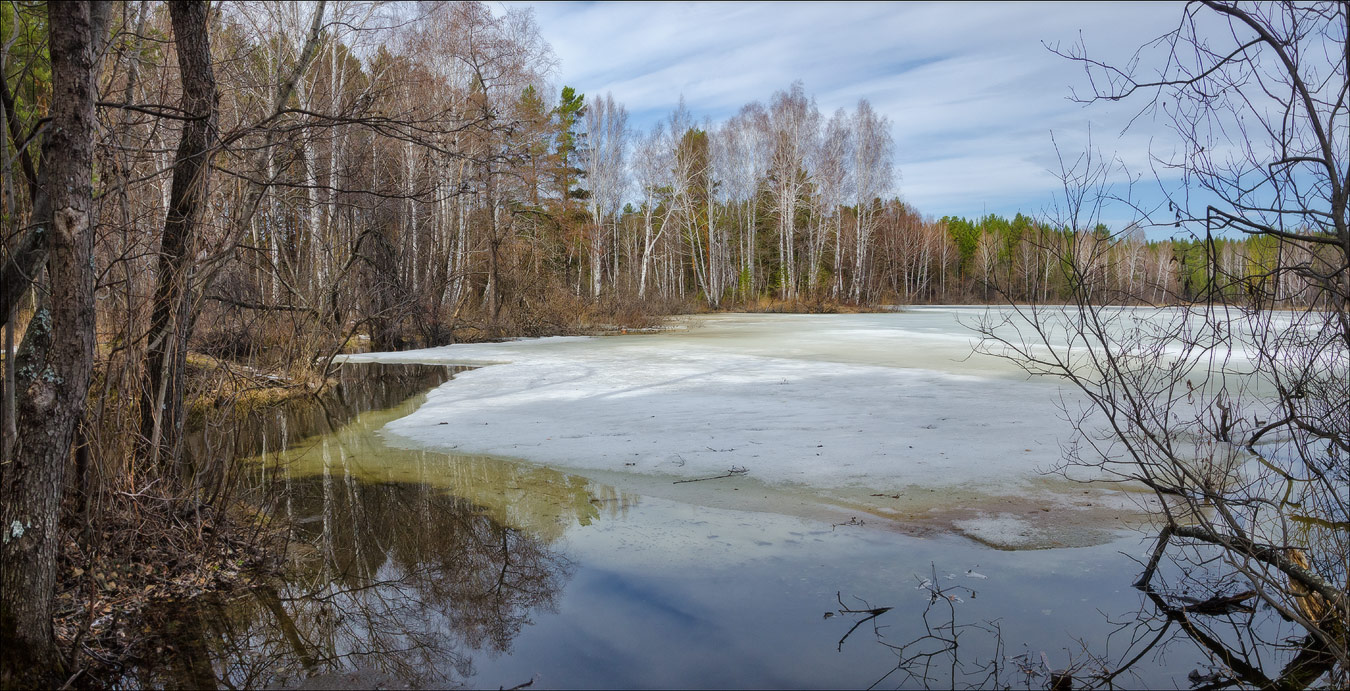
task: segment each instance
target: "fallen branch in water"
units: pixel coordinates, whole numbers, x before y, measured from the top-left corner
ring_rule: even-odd
[[[839,641],[837,647],[838,651],[842,653],[842,645],[851,634],[860,626],[864,623],[870,621],[891,610],[893,607],[882,607],[857,610],[850,608],[843,603],[841,592],[837,592],[837,599],[840,605],[839,614],[867,614],[868,616],[862,618],[857,621]]]
[[[748,472],[748,469],[744,467],[732,466],[726,474],[716,476],[690,479],[674,481],[673,484],[689,483],[694,482],[709,480],[726,478],[744,474]]]
[[[1176,611],[1210,615],[1224,615],[1239,612],[1250,613],[1255,611],[1254,607],[1244,601],[1257,597],[1257,593],[1253,589],[1238,594],[1227,596],[1217,595],[1203,601],[1197,601],[1178,607]]]

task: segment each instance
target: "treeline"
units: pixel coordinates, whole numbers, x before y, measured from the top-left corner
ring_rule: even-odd
[[[1149,240],[1137,226],[1114,232],[1103,225],[1082,231],[1041,223],[1019,213],[1012,220],[993,214],[980,218],[942,217],[933,230],[902,233],[887,256],[897,258],[887,268],[895,293],[911,302],[1062,302],[1083,298],[1079,286],[1090,288],[1089,294],[1096,303],[1162,305],[1210,300],[1249,300],[1258,295],[1269,306],[1307,306],[1326,296],[1311,278],[1287,270],[1294,266],[1316,266],[1326,258],[1314,256],[1308,243],[1266,235],[1260,236]],[[914,252],[931,246],[940,247],[939,251]]]

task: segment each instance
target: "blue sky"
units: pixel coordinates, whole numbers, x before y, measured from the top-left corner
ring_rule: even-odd
[[[1058,181],[1051,131],[1062,150],[1076,156],[1086,145],[1090,128],[1094,145],[1150,179],[1149,152],[1169,154],[1168,132],[1145,116],[1122,135],[1125,123],[1141,105],[1101,103],[1086,107],[1069,100],[1070,87],[1088,87],[1081,67],[1050,52],[1044,44],[1084,42],[1094,56],[1125,63],[1140,45],[1176,27],[1183,7],[1177,3],[892,4],[888,3],[532,3],[541,30],[559,58],[554,80],[597,96],[609,91],[630,110],[630,123],[644,129],[670,112],[682,94],[695,117],[721,121],[749,101],[763,101],[800,78],[824,115],[866,98],[891,120],[898,174],[896,193],[928,215],[1039,214],[1048,208]],[[1106,221],[1116,228],[1130,220],[1125,210],[1108,211]]]

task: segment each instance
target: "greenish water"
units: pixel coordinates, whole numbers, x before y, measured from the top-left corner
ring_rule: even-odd
[[[451,373],[372,366],[349,372],[350,382],[322,413],[289,411],[259,427],[237,429],[232,448],[250,451],[248,487],[296,526],[287,578],[230,596],[204,598],[162,611],[154,622],[164,633],[159,652],[127,672],[124,685],[163,687],[513,687],[531,681],[531,688],[788,687],[798,688],[999,686],[1045,688],[1050,670],[1071,667],[1082,677],[1138,659],[1111,683],[1122,687],[1187,685],[1189,672],[1208,673],[1207,657],[1185,634],[1158,617],[1147,596],[1130,586],[1151,543],[1132,533],[1089,547],[1018,551],[994,549],[954,534],[914,536],[868,520],[838,523],[765,510],[748,511],[624,492],[590,478],[520,461],[393,448],[385,444],[380,429],[422,403],[409,389],[433,385]],[[1266,610],[1227,622],[1233,643],[1256,626],[1272,641],[1285,632]],[[892,608],[872,619],[862,609]]]

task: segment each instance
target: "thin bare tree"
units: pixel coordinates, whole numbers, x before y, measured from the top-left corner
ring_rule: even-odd
[[[1066,459],[1069,470],[1089,468],[1104,476],[1138,483],[1153,490],[1159,540],[1138,584],[1173,612],[1185,610],[1154,578],[1169,561],[1188,571],[1209,563],[1305,631],[1290,666],[1277,671],[1228,667],[1213,686],[1253,679],[1260,685],[1302,687],[1329,673],[1332,686],[1344,684],[1350,669],[1347,623],[1350,619],[1350,266],[1350,221],[1347,217],[1350,116],[1347,34],[1350,12],[1345,3],[1237,5],[1218,1],[1188,4],[1176,28],[1120,67],[1090,56],[1083,45],[1058,51],[1086,68],[1093,87],[1083,100],[1134,101],[1168,121],[1180,146],[1156,165],[1184,173],[1185,188],[1164,188],[1165,207],[1145,210],[1141,223],[1190,231],[1180,285],[1167,297],[1178,306],[1144,313],[1104,306],[1119,300],[1104,269],[1128,252],[1134,229],[1108,236],[1097,227],[1104,204],[1127,198],[1110,185],[1118,166],[1092,152],[1062,166],[1065,191],[1059,221],[1070,235],[1052,254],[1066,272],[1069,307],[1010,308],[981,325],[989,350],[1008,355],[1031,372],[1061,377],[1078,393],[1077,442]],[[1226,233],[1291,249],[1255,270],[1225,257]],[[1219,580],[1199,585],[1230,596]],[[1297,278],[1302,296],[1280,289]]]

